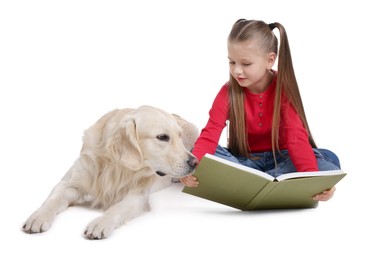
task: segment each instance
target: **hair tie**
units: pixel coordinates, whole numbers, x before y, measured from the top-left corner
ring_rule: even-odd
[[[271,31],[276,27],[276,24],[275,23],[272,23],[268,24],[268,25]]]
[[[240,19],[239,19],[235,22],[236,24],[242,22],[242,21],[246,21],[247,20],[242,18]]]

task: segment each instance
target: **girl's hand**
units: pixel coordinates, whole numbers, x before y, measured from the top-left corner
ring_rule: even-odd
[[[180,177],[180,182],[186,186],[189,187],[197,187],[199,183],[196,178],[192,175],[188,175],[188,176],[181,178]]]
[[[321,201],[327,201],[332,198],[336,189],[337,188],[333,187],[329,189],[324,191],[321,193],[317,194],[314,196],[313,197],[314,200]]]

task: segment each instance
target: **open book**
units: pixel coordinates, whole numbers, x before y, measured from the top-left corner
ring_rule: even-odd
[[[210,154],[206,154],[202,159],[194,173],[200,183],[196,188],[184,187],[183,192],[232,207],[242,210],[273,209],[306,208],[313,208],[317,206],[318,202],[311,199],[314,195],[332,187],[342,179],[346,174],[342,170],[309,172],[296,172],[284,174],[276,178],[264,172],[226,160]]]

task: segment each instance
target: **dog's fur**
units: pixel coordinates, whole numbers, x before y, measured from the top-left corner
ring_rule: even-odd
[[[83,144],[80,155],[62,179],[54,188],[46,200],[26,221],[22,229],[27,233],[37,233],[46,231],[51,227],[56,215],[71,205],[84,204],[105,210],[104,214],[88,224],[84,233],[87,238],[94,239],[102,239],[110,236],[114,230],[125,222],[139,215],[149,209],[148,196],[152,192],[165,187],[170,184],[173,178],[180,178],[192,173],[198,162],[190,152],[199,133],[195,126],[177,115],[168,113],[160,109],[149,106],[142,106],[137,109],[119,109],[111,111],[103,116],[84,133]]]

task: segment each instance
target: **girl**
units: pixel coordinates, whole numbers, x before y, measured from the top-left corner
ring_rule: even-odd
[[[336,155],[328,150],[317,148],[309,129],[293,67],[287,35],[283,26],[279,23],[268,24],[263,21],[240,19],[233,26],[228,38],[228,55],[230,71],[230,79],[219,91],[209,112],[209,119],[196,142],[192,152],[199,160],[207,153],[213,154],[231,161],[264,171],[275,177],[281,174],[297,171],[319,171],[340,169],[339,161]],[[313,200],[328,201],[333,195],[335,187],[313,196]],[[228,125],[228,147],[224,148],[218,145],[222,130]],[[196,187],[199,183],[193,175],[180,179],[183,184],[190,187]],[[276,28],[280,31],[280,45],[278,51],[278,40],[272,31]],[[272,70],[278,54],[278,71]]]

